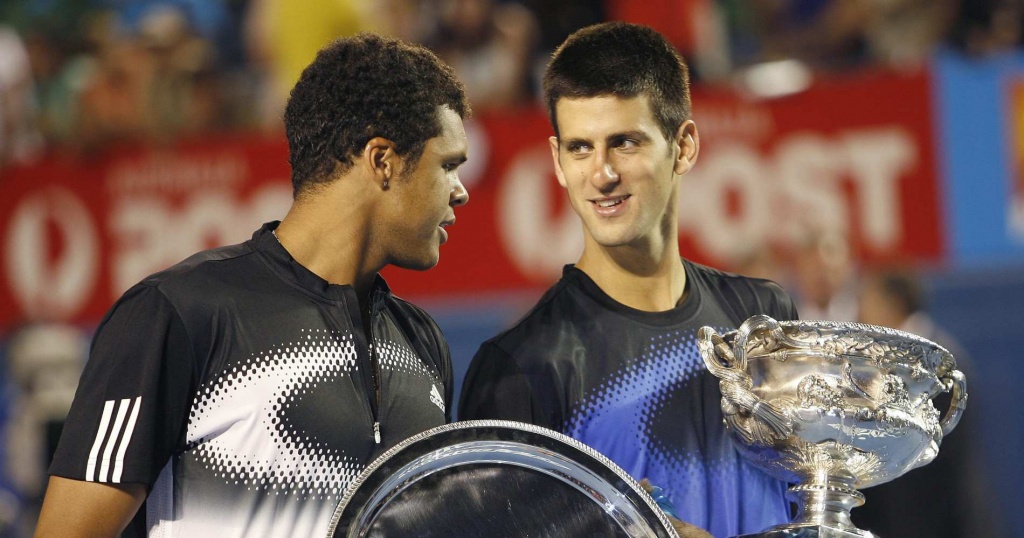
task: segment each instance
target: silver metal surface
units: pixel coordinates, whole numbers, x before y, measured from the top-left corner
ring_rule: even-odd
[[[865,501],[858,490],[895,479],[911,469],[927,464],[937,455],[942,438],[956,426],[967,404],[966,382],[952,355],[944,348],[928,340],[906,332],[870,325],[824,321],[778,321],[762,315],[749,318],[738,330],[719,335],[711,326],[698,331],[698,342],[706,366],[720,381],[725,422],[743,456],[770,475],[796,485],[789,489],[800,510],[793,524],[774,527],[772,532],[756,536],[789,536],[777,533],[819,527],[868,537],[872,534],[854,527],[848,512]],[[939,393],[952,391],[951,407],[941,416],[932,401]]]
[[[448,502],[440,502],[414,525],[417,536],[451,536],[453,528],[466,529],[458,520],[460,511],[473,518],[478,532],[482,529],[489,536],[514,535],[516,531],[508,526],[528,527],[527,522],[513,520],[538,510],[528,504],[542,501],[536,493],[539,484],[546,499],[571,500],[565,506],[580,506],[600,515],[595,531],[594,520],[585,535],[673,538],[677,536],[664,513],[638,483],[615,464],[589,447],[557,432],[526,424],[507,421],[465,421],[434,428],[405,441],[386,452],[365,469],[347,490],[335,512],[328,537],[399,535],[393,522],[409,509],[406,499],[417,496],[436,500],[441,495],[449,495]],[[566,523],[575,514],[561,513],[551,521],[531,527],[540,536],[575,536]],[[521,504],[524,510],[497,528],[486,527],[496,514],[509,512]],[[469,502],[468,507],[455,506],[461,502]],[[413,508],[422,509],[429,501]]]
[[[754,534],[741,535],[733,538],[879,538],[875,535],[864,531],[857,533],[820,525],[788,525],[783,527],[773,528],[760,533]]]

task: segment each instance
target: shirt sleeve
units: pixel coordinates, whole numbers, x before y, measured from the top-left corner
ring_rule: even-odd
[[[460,399],[459,420],[481,420],[488,419],[509,420],[528,423],[552,429],[558,426],[549,413],[545,413],[536,397],[529,379],[520,369],[512,357],[492,343],[484,343],[474,357],[465,378]]]
[[[773,293],[772,310],[772,316],[779,321],[791,321],[799,319],[797,308],[795,303],[791,296],[778,284],[772,282],[769,287]]]
[[[196,379],[193,353],[183,324],[174,307],[157,288],[142,283],[128,291],[112,308],[98,327],[87,362],[50,468],[50,474],[80,480],[108,483],[140,483],[151,486],[170,457],[184,440],[189,406]]]

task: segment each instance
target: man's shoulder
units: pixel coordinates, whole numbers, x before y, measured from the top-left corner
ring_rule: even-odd
[[[717,300],[737,309],[758,313],[768,313],[774,317],[786,319],[796,317],[795,307],[792,298],[781,285],[769,279],[747,276],[718,269],[686,260],[689,274],[704,291]]]
[[[546,291],[532,307],[510,327],[483,343],[480,351],[495,351],[510,356],[519,355],[524,348],[535,349],[549,347],[575,325],[579,320],[581,309],[576,297],[570,291],[571,284],[566,279],[562,279]],[[530,352],[529,356],[539,356]]]
[[[210,276],[211,263],[240,261],[256,251],[247,242],[219,247],[198,252],[170,267],[150,275],[141,281],[141,284],[158,287],[163,284],[182,279],[201,279]]]
[[[403,298],[392,293],[388,293],[386,300],[386,304],[389,309],[393,311],[395,315],[401,322],[414,324],[418,327],[423,328],[437,333],[437,335],[443,337],[440,329],[436,322],[425,309]]]
[[[770,279],[747,276],[704,265],[687,260],[685,263],[691,267],[693,275],[704,283],[716,288],[739,288],[748,289],[760,293],[779,293],[788,295],[781,285]]]
[[[232,283],[236,283],[245,277],[248,270],[244,266],[250,255],[255,252],[246,242],[198,252],[172,266],[152,274],[133,285],[118,299],[117,304],[150,300],[170,305],[176,310],[186,305],[199,305],[217,301],[226,293],[231,293],[233,288]]]
[[[441,328],[427,311],[417,305],[391,293],[386,293],[385,298],[385,308],[391,312],[392,318],[400,330],[406,334],[409,343],[421,359],[432,363],[439,371],[443,377],[450,376],[450,352],[447,340]]]

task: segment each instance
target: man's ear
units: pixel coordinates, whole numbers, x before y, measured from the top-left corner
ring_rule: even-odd
[[[682,175],[688,172],[694,165],[697,159],[699,152],[699,136],[695,124],[692,120],[688,120],[679,127],[675,139],[679,152],[674,167],[675,173]]]
[[[359,164],[369,173],[375,183],[383,190],[388,190],[390,181],[397,177],[402,165],[400,157],[396,154],[394,142],[382,137],[374,137],[368,141],[364,147]]]
[[[551,151],[555,173],[559,183],[563,188],[566,187],[566,181],[560,165],[559,156],[559,142],[557,136],[551,136],[549,139],[549,144]]]

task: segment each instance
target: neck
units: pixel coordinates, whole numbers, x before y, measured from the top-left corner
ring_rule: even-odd
[[[655,249],[634,246],[600,247],[588,238],[583,254],[576,267],[585,272],[602,290],[619,303],[638,310],[652,312],[666,311],[676,307],[685,298],[686,276],[679,252],[677,239],[674,235],[663,244]]]
[[[377,274],[385,264],[373,253],[367,208],[355,204],[333,203],[332,199],[351,200],[360,198],[345,196],[338,198],[326,195],[317,194],[315,200],[297,200],[274,232],[279,242],[297,262],[313,273],[332,284],[354,286],[361,303],[365,303]]]

